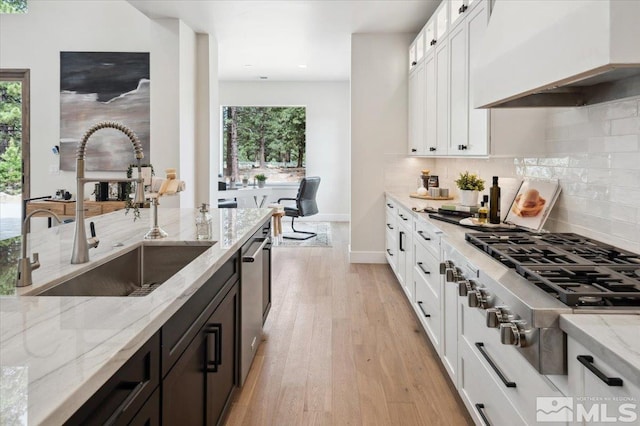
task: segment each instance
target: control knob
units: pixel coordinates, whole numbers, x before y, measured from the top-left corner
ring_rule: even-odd
[[[449,282],[454,282],[459,281],[459,280],[464,278],[461,274],[458,268],[453,267],[451,268],[446,269],[446,281]]]
[[[448,260],[445,261],[440,263],[440,274],[443,275],[446,273],[447,269],[450,269],[454,267],[454,265],[452,261]]]
[[[476,289],[476,290],[468,292],[468,307],[474,307],[482,309],[486,309],[488,305],[488,298],[486,292],[480,289]]]
[[[510,322],[505,322],[500,324],[500,335],[501,343],[507,345],[512,345],[522,347],[526,346],[526,342],[525,337],[523,332],[518,324],[521,321],[514,321]]]
[[[494,308],[490,308],[486,310],[486,326],[490,328],[498,328],[501,323],[508,322],[508,315],[504,308],[505,307],[496,307]]]
[[[464,279],[458,281],[458,293],[460,297],[464,297],[467,296],[469,292],[474,291],[475,287],[475,283],[471,281]]]

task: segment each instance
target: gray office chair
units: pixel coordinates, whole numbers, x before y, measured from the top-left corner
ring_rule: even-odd
[[[306,240],[318,235],[314,232],[294,230],[294,221],[296,217],[305,217],[317,214],[318,210],[316,200],[316,196],[320,181],[320,177],[306,177],[301,180],[296,198],[280,198],[277,202],[279,203],[284,200],[295,201],[296,207],[284,207],[285,216],[292,217],[292,229],[295,234],[305,234],[305,237],[300,237],[283,235],[284,239]]]

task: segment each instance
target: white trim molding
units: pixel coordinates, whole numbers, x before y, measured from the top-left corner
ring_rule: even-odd
[[[388,263],[384,252],[374,251],[352,251],[349,244],[349,263],[379,264],[384,264]]]

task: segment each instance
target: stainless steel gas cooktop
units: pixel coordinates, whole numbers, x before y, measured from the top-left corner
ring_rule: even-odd
[[[509,232],[505,233],[465,233],[466,240],[505,265],[512,268],[535,285],[569,306],[576,307],[603,308],[640,308],[640,255],[576,234],[567,233],[534,234]]]

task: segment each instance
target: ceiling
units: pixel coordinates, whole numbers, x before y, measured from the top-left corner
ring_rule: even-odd
[[[398,32],[417,33],[439,4],[441,0],[389,0],[385,1],[355,0],[351,1],[333,0],[263,0],[128,0],[131,4],[151,18],[179,18],[196,32],[213,34],[218,43],[220,80],[258,80],[262,77],[281,81],[348,80],[350,73],[350,34],[355,33],[387,33]]]

